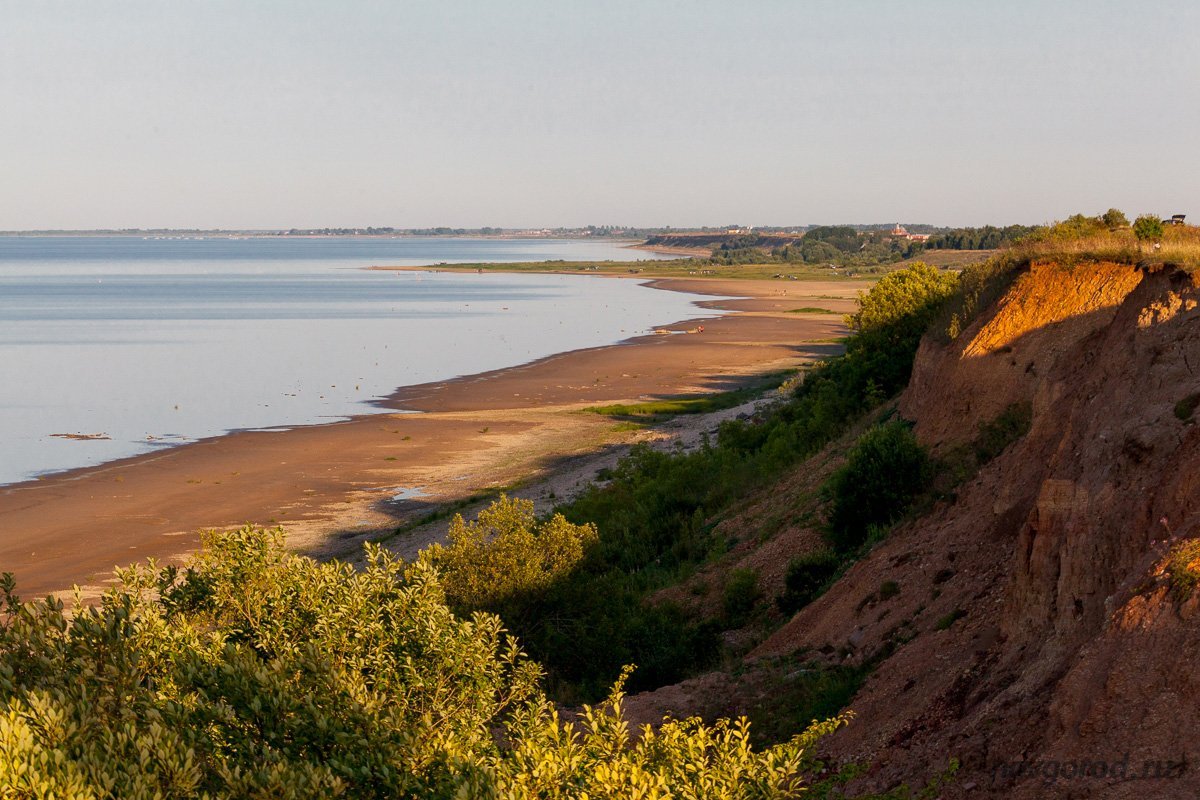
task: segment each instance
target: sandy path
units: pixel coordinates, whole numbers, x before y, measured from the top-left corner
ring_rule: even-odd
[[[703,335],[642,336],[622,344],[557,355],[520,367],[399,390],[387,404],[424,413],[366,415],[344,422],[273,432],[241,432],[0,489],[0,570],[15,573],[19,593],[29,597],[79,584],[102,585],[114,566],[146,558],[175,559],[196,546],[198,530],[246,523],[285,524],[295,547],[323,554],[349,552],[437,502],[457,500],[490,488],[525,480],[533,491],[556,472],[582,481],[598,468],[587,459],[615,459],[632,439],[657,436],[653,433],[621,431],[611,418],[576,412],[587,405],[730,387],[751,375],[796,365],[836,350],[830,340],[844,334],[838,314],[794,314],[791,309],[810,306],[842,312],[864,283],[673,279],[651,282],[659,288],[744,297],[711,305],[738,313],[702,322]],[[427,495],[416,500],[393,502],[397,487],[421,487]],[[668,326],[679,331],[696,327],[696,320]]]

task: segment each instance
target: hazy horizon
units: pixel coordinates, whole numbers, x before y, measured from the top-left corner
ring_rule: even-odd
[[[1199,213],[1200,157],[1193,142],[1172,134],[1200,127],[1200,51],[1192,47],[1200,6],[1155,6],[1148,12],[1113,2],[1007,3],[999,8],[949,2],[763,3],[738,11],[723,3],[638,2],[585,6],[544,3],[164,3],[160,2],[28,4],[0,0],[0,180],[0,230],[84,230],[129,228],[504,227],[770,225],[906,221],[942,225],[1037,223],[1116,206],[1130,213]]]

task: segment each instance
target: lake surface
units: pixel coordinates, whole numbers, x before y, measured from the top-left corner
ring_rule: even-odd
[[[649,289],[634,281],[587,276],[365,271],[366,266],[540,260],[628,260],[655,257],[609,243],[572,240],[376,239],[146,239],[122,237],[0,237],[0,485],[52,472],[99,463],[237,429],[297,426],[381,411],[369,402],[406,386],[525,363],[558,352],[613,343],[680,319],[710,315],[692,305],[700,296]],[[109,438],[78,440],[54,434],[99,434]]]

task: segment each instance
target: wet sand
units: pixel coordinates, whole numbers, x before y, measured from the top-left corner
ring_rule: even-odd
[[[0,570],[14,573],[21,596],[39,596],[77,584],[96,587],[110,579],[112,567],[148,558],[175,560],[197,546],[199,530],[251,523],[284,525],[294,547],[327,555],[356,550],[361,542],[389,531],[429,504],[451,501],[551,470],[562,460],[620,444],[635,435],[604,416],[576,412],[590,405],[729,388],[756,374],[791,367],[837,351],[831,340],[844,334],[840,314],[850,310],[862,282],[738,281],[691,278],[650,281],[656,288],[741,297],[701,304],[715,309],[737,312],[714,319],[688,320],[664,327],[677,332],[704,327],[704,333],[642,336],[615,345],[560,354],[522,366],[398,390],[382,404],[394,410],[423,412],[368,414],[343,422],[276,431],[240,432],[0,489]],[[420,501],[393,500],[400,488],[422,490]],[[825,307],[836,314],[788,313],[802,307]]]

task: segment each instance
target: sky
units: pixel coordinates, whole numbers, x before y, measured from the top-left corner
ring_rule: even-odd
[[[1200,0],[1149,3],[1094,0],[837,0],[526,2],[436,0],[237,2],[0,0],[0,230],[155,227],[268,228],[341,226],[450,227],[782,225],[894,221],[943,225],[1037,223],[1116,207],[1132,213],[1200,213]]]

